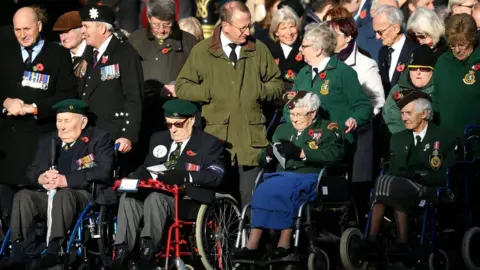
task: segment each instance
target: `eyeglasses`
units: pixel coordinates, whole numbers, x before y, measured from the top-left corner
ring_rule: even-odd
[[[293,117],[297,118],[302,119],[306,117],[308,115],[312,113],[310,112],[306,112],[308,113],[291,113],[289,114],[290,118],[295,118]]]
[[[233,23],[228,23],[231,25],[235,28],[239,30],[242,34],[248,29],[251,29],[252,28],[252,24],[249,24],[243,27],[238,27],[232,24]]]
[[[166,125],[167,128],[170,129],[174,126],[177,128],[183,128],[185,124],[188,119],[185,119],[185,120],[177,122],[171,123],[167,122]]]
[[[451,50],[457,49],[460,50],[464,50],[468,48],[470,46],[463,44],[452,44],[449,46]]]
[[[153,29],[158,30],[163,29],[167,30],[172,29],[170,28],[174,25],[172,23],[166,24],[160,24],[154,23],[150,23],[150,25]]]
[[[302,43],[301,48],[304,49],[305,49],[309,47],[312,47],[312,45],[303,45]]]
[[[417,72],[417,71],[424,72],[429,72],[433,71],[432,69],[428,68],[409,68],[410,71]]]
[[[383,36],[384,32],[388,30],[393,24],[390,24],[389,26],[382,30],[374,30],[374,32],[380,36]]]
[[[428,37],[424,34],[420,33],[413,33],[413,35],[414,35],[416,39],[425,39]]]

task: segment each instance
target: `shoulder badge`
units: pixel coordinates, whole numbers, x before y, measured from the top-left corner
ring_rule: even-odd
[[[333,122],[331,123],[327,126],[328,129],[334,131],[338,130],[339,127],[337,123]]]
[[[329,80],[325,80],[323,84],[321,85],[320,92],[323,95],[328,95],[329,93]]]

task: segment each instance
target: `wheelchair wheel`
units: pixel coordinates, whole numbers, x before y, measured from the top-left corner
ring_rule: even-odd
[[[341,235],[340,246],[340,253],[341,261],[346,270],[365,270],[367,267],[367,262],[362,260],[355,255],[352,247],[357,246],[364,237],[360,230],[356,228],[349,228]]]
[[[101,259],[104,266],[107,266],[111,264],[112,260],[114,244],[115,225],[114,218],[114,211],[113,207],[101,206],[100,208],[97,227],[98,229],[98,234],[100,237],[98,240],[98,246],[100,254]]]
[[[232,258],[232,254],[235,247],[236,238],[238,231],[239,221],[241,213],[237,203],[230,195],[217,195],[217,198],[209,205],[201,205],[197,216],[195,232],[196,244],[202,263],[206,270],[221,269],[232,269],[234,266]]]
[[[430,253],[429,256],[428,261],[429,269],[432,270],[448,270],[449,268],[449,260],[447,254],[443,250],[439,249],[438,250]]]
[[[329,270],[330,268],[330,263],[329,258],[327,254],[324,250],[320,249],[315,249],[315,253],[310,253],[308,257],[307,266],[308,270]]]
[[[479,247],[480,239],[480,227],[474,227],[467,230],[463,238],[462,247],[462,255],[466,268],[470,270],[476,270],[480,269],[480,260],[476,253]]]

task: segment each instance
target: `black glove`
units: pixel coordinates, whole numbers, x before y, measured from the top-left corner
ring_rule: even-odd
[[[175,184],[180,186],[184,184],[189,176],[187,171],[179,170],[173,170],[169,171],[166,171],[163,175],[161,174],[158,175],[158,180],[168,185],[175,185]]]
[[[300,160],[300,155],[302,151],[302,148],[287,140],[280,140],[280,145],[278,145],[276,146],[279,151],[285,153],[286,156],[293,159]]]
[[[267,157],[272,157],[274,156],[273,152],[273,148],[271,144],[269,144],[266,149],[265,152]]]

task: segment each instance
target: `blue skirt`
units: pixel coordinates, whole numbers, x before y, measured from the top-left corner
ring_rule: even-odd
[[[252,227],[279,230],[293,228],[295,223],[296,215],[301,204],[306,201],[310,202],[316,199],[317,192],[316,191],[318,174],[304,174],[292,172],[281,172],[277,173],[264,174],[264,181],[254,192],[251,203],[252,215]]]

